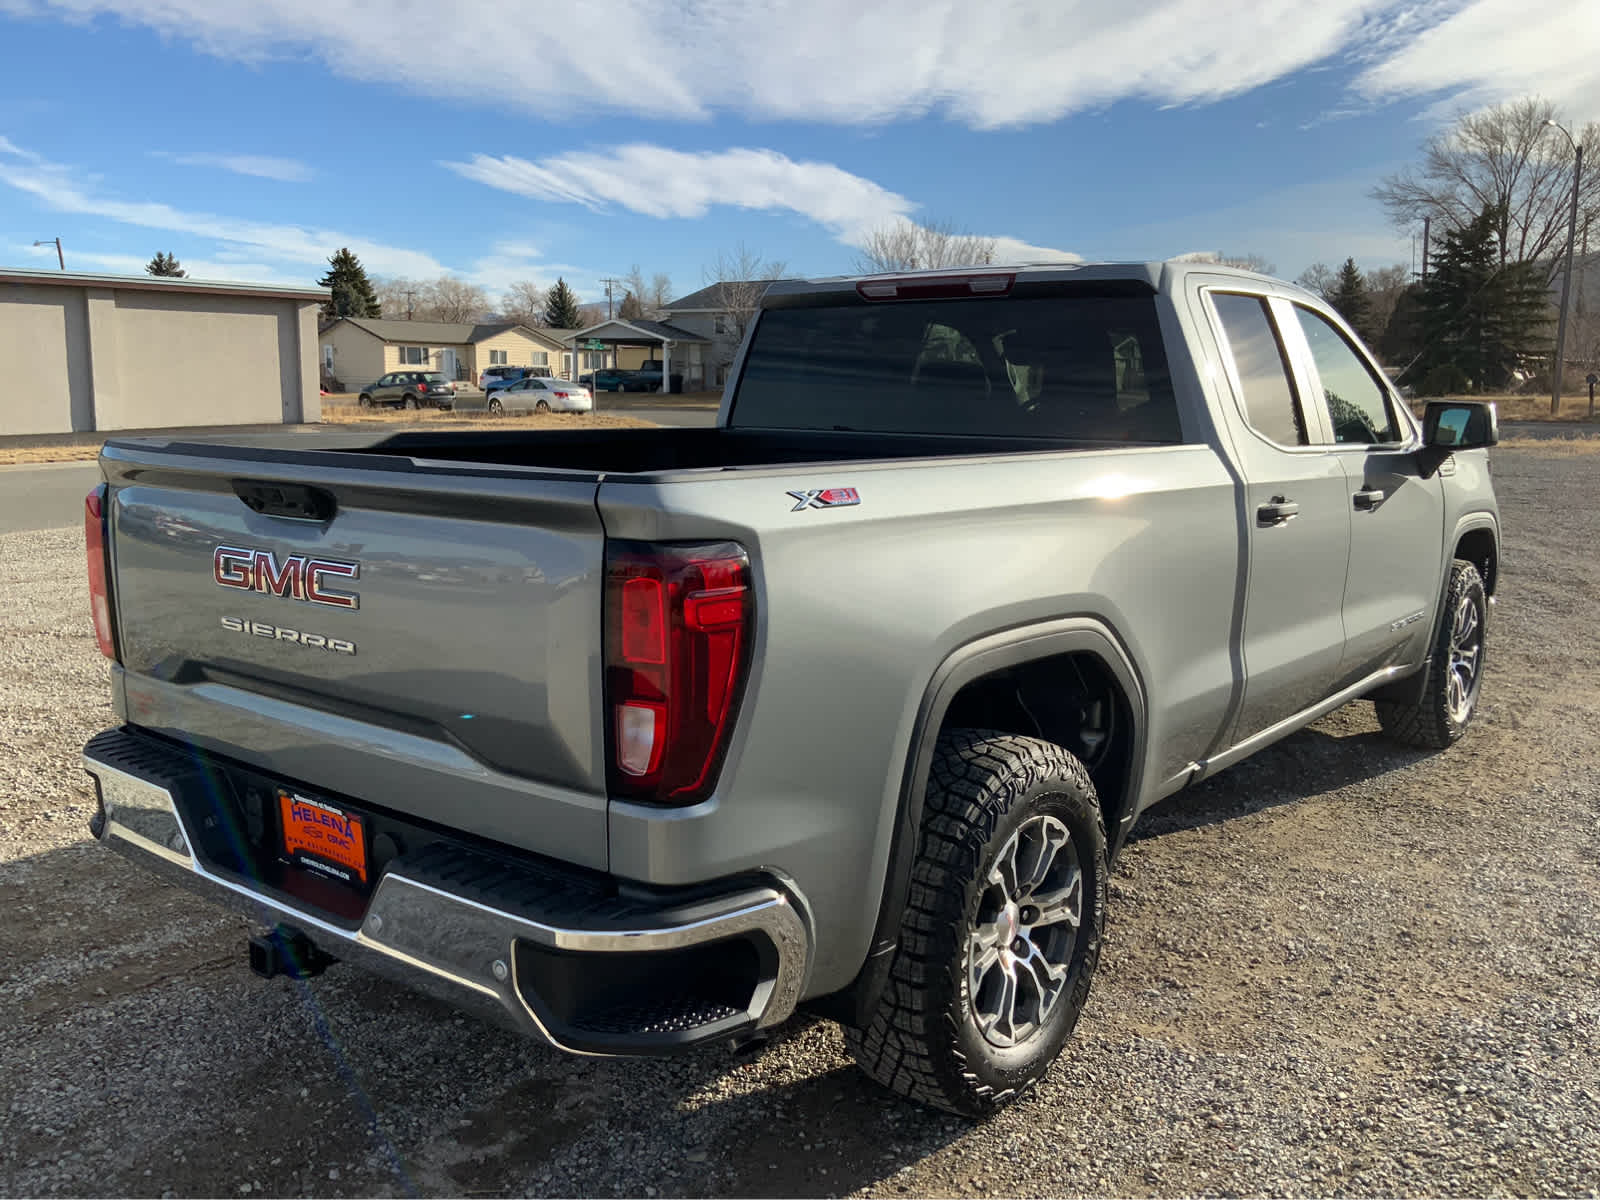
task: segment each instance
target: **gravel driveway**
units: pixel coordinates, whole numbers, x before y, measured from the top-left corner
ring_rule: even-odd
[[[0,537],[0,816],[0,1193],[17,1194],[873,1194],[1600,1194],[1600,783],[1600,646],[1593,620],[1600,584],[1600,458],[1499,450],[1494,459],[1509,544],[1479,721],[1462,745],[1437,757],[1394,749],[1378,738],[1370,705],[1357,703],[1146,815],[1117,872],[1102,971],[1076,1038],[1038,1093],[981,1127],[900,1103],[854,1073],[835,1026],[802,1018],[751,1059],[717,1048],[667,1062],[569,1059],[342,967],[308,984],[256,980],[244,963],[245,926],[153,881],[87,839],[92,794],[75,760],[85,738],[113,722],[83,600],[81,538],[74,530]]]

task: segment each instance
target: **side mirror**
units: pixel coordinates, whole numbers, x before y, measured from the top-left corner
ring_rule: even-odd
[[[1447,451],[1485,448],[1498,444],[1498,420],[1496,406],[1491,402],[1453,400],[1428,402],[1423,421],[1423,439],[1426,447]]]

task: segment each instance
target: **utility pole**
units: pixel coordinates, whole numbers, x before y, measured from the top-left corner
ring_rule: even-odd
[[[1577,221],[1583,157],[1583,148],[1564,127],[1550,118],[1545,124],[1562,132],[1574,149],[1574,171],[1565,266],[1552,377],[1552,416],[1558,415],[1561,396],[1564,356],[1573,261],[1577,237]]]
[[[607,304],[607,321],[611,320],[613,311],[612,303],[613,299],[613,286],[622,282],[622,280],[611,278],[604,278],[599,281],[605,284]]]
[[[1431,217],[1425,215],[1424,223],[1421,281],[1425,287],[1428,279],[1429,254],[1431,241]]]
[[[53,244],[57,250],[58,258],[58,266],[60,270],[64,271],[64,259],[61,246],[60,238],[56,237],[51,239],[37,240],[32,245],[36,247]]]
[[[413,299],[416,293],[414,289],[407,289],[402,293],[407,298],[407,321],[412,320],[414,311]]]

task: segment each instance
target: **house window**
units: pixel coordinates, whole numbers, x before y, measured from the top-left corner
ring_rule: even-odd
[[[489,350],[489,357],[490,365],[504,365],[508,364],[508,352],[505,350]]]
[[[731,333],[732,329],[732,321],[728,314],[716,314],[714,318],[714,333],[718,335],[725,335]]]
[[[428,348],[420,346],[399,346],[398,351],[398,360],[401,365],[430,365],[431,359]]]
[[[330,372],[332,371],[334,358],[334,347],[330,344],[323,345],[323,356],[325,369]]]
[[[548,358],[549,356],[547,351],[533,351],[531,354],[531,365],[538,366],[548,366]]]

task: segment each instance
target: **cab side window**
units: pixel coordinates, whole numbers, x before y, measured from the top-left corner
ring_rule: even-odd
[[[1240,384],[1247,422],[1267,439],[1284,446],[1308,445],[1307,427],[1282,346],[1265,300],[1256,296],[1227,293],[1211,293],[1211,301],[1222,326]]]
[[[1402,440],[1401,427],[1391,407],[1387,392],[1340,330],[1317,312],[1295,305],[1295,312],[1310,347],[1337,444],[1376,444],[1395,443]]]

